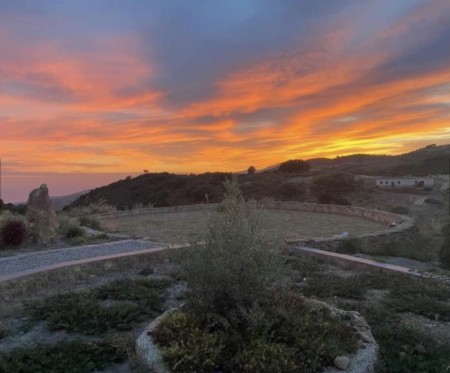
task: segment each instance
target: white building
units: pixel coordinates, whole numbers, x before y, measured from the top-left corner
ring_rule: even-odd
[[[390,188],[405,189],[432,189],[434,185],[434,179],[431,177],[383,177],[376,179],[376,186],[380,188],[387,188],[392,189]]]

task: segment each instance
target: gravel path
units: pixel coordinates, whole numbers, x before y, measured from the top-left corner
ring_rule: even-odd
[[[98,257],[102,257],[111,255],[128,253],[145,250],[160,249],[160,244],[139,240],[126,240],[100,244],[75,247],[71,247],[60,249],[36,252],[18,255],[10,257],[0,258],[0,281],[12,275],[37,271],[41,268],[62,265],[68,262],[73,262],[87,260]]]

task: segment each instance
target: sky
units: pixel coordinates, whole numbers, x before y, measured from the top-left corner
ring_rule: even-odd
[[[184,173],[211,171],[241,171],[253,165],[258,169],[289,159],[327,157],[357,153],[399,154],[433,143],[450,143],[450,0],[281,0],[201,0],[0,0],[0,157],[2,161],[2,198],[7,201],[23,201],[31,189],[47,181],[52,194],[65,194],[98,186],[129,174],[140,174],[142,170]]]

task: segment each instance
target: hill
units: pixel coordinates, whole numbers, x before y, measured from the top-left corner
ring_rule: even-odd
[[[209,202],[213,203],[221,201],[224,191],[224,181],[231,178],[231,174],[218,172],[195,175],[181,175],[165,173],[148,173],[133,178],[129,177],[99,188],[93,189],[88,193],[81,196],[75,201],[65,207],[68,209],[93,203],[105,203],[115,206],[119,209],[130,209],[138,205],[159,207],[179,205],[185,205]],[[273,172],[267,172],[250,175],[246,174],[237,175],[242,192],[246,198],[250,198],[258,200],[267,197],[283,200],[292,199],[301,200],[305,191],[301,185],[291,183],[292,176],[277,173],[275,178]]]
[[[192,204],[208,202],[214,203],[221,200],[224,191],[223,182],[232,174],[219,172],[194,175],[180,175],[165,173],[148,173],[133,178],[129,177],[99,188],[90,191],[69,204],[67,208],[75,207],[92,203],[104,203],[113,205],[120,209],[128,209],[138,205],[151,205],[157,207]],[[432,174],[449,174],[450,145],[440,146],[432,145],[415,151],[397,156],[356,154],[348,156],[338,157],[334,159],[320,158],[308,160],[312,167],[311,172],[305,176],[310,176],[338,171],[362,175],[403,176],[411,175],[418,176],[424,176]],[[296,175],[283,174],[277,171],[277,166],[272,166],[252,175],[241,173],[237,175],[244,197],[253,199],[272,198],[279,200],[304,200],[308,188],[300,181],[308,181],[307,177],[300,178]]]

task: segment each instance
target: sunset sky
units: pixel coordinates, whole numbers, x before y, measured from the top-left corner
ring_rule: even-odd
[[[450,143],[450,0],[444,0],[201,0],[0,0],[0,156],[3,166],[2,198],[8,201],[24,201],[30,189],[46,181],[54,194],[63,194],[94,187],[128,174],[141,173],[143,169],[184,173],[210,171],[239,171],[251,165],[260,168],[292,158],[332,157],[354,153],[398,154],[432,143]]]

